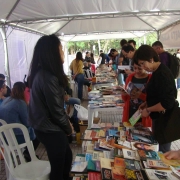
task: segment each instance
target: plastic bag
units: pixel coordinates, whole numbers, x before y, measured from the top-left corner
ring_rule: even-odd
[[[75,104],[74,107],[77,111],[77,117],[81,120],[88,120],[88,110],[82,106],[81,106],[77,104]]]

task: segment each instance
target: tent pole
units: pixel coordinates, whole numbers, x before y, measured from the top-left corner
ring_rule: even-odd
[[[160,31],[158,29],[157,34],[157,39],[159,42],[160,35]]]
[[[11,80],[10,76],[9,63],[8,52],[7,41],[5,27],[1,26],[0,28],[0,32],[2,36],[4,49],[5,57],[5,74],[7,82],[7,84],[11,89],[11,83],[10,78]]]

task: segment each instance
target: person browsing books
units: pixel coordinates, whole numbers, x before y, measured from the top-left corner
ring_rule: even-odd
[[[82,54],[81,52],[77,52],[76,54],[76,58],[71,62],[70,66],[70,70],[71,70],[73,75],[72,77],[73,81],[74,79],[76,83],[77,81],[78,87],[78,97],[81,101],[82,100],[83,92],[84,77],[83,68],[83,59]]]
[[[147,117],[150,115],[153,121],[153,125],[152,130],[154,134],[154,135],[158,133],[159,130],[156,125],[156,122],[162,113],[165,113],[163,117],[164,117],[164,122],[167,122],[169,114],[170,114],[175,104],[175,100],[177,97],[177,92],[174,79],[172,74],[168,67],[161,63],[159,59],[158,55],[153,48],[147,45],[143,45],[139,47],[139,48],[136,52],[134,60],[144,69],[149,72],[152,72],[152,76],[150,80],[147,85],[146,92],[147,92],[146,101],[139,107],[141,111],[142,117]],[[159,150],[163,152],[166,152],[170,150],[171,143],[165,143],[159,145]],[[162,124],[161,128],[163,128],[165,124]]]
[[[140,104],[144,102],[146,99],[146,85],[150,79],[151,75],[146,73],[146,71],[141,68],[137,63],[133,62],[134,73],[131,74],[127,77],[125,85],[125,88],[127,92],[124,91],[122,94],[122,99],[124,100],[125,104],[124,106],[123,117],[122,121],[124,122],[128,122],[131,117],[138,109]],[[151,119],[148,117],[146,117],[141,119],[137,122],[141,122],[142,120],[142,124],[147,127],[151,127]]]
[[[51,167],[51,170],[49,180],[55,180],[59,179],[64,180],[68,180],[72,162],[72,152],[69,145],[67,136],[70,136],[73,132],[73,128],[69,121],[69,117],[66,113],[64,107],[64,90],[68,85],[68,81],[67,77],[64,72],[63,68],[64,58],[64,54],[61,43],[59,39],[56,35],[45,35],[40,38],[35,45],[34,52],[29,73],[30,98],[29,107],[29,120],[30,124],[34,129],[36,135],[38,139],[45,147]]]

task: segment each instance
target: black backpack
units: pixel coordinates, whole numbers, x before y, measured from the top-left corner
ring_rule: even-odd
[[[169,64],[169,68],[171,71],[173,75],[174,79],[175,79],[179,76],[180,70],[180,60],[177,56],[176,58],[176,54],[173,54],[173,55],[167,52],[168,56]]]

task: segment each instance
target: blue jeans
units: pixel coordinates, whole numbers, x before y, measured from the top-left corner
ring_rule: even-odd
[[[78,74],[77,76],[76,74],[75,80],[78,84],[78,98],[81,100],[82,99],[83,91],[84,78],[84,74]]]
[[[177,89],[179,89],[180,87],[180,78],[178,78],[177,81]]]
[[[73,105],[74,106],[76,104],[80,105],[81,101],[79,100],[81,99],[75,98],[70,97],[68,101],[64,102],[68,105]],[[74,109],[72,117],[77,118],[77,111],[74,107]]]

